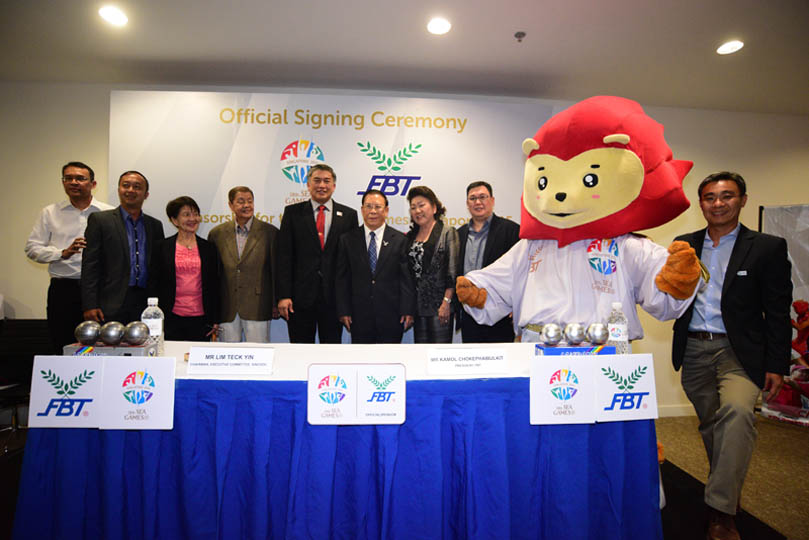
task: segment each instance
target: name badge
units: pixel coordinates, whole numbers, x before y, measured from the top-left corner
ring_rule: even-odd
[[[745,270],[740,270],[737,272],[737,276],[747,276],[747,271]]]

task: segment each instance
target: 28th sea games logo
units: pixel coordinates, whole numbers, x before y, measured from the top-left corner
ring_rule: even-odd
[[[384,174],[372,175],[366,190],[356,192],[359,196],[372,189],[378,189],[389,197],[397,195],[402,196],[406,195],[412,183],[421,179],[421,176],[405,175],[399,174],[406,162],[421,151],[423,145],[410,143],[389,155],[383,152],[370,142],[357,142],[360,151],[368,157],[374,164],[377,170]]]
[[[280,159],[282,172],[289,180],[298,184],[306,184],[307,180],[307,174],[312,166],[323,162],[325,158],[323,150],[313,141],[302,138],[291,142],[283,149]]]

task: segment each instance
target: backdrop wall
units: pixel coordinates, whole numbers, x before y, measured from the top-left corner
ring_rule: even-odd
[[[48,276],[47,267],[28,261],[22,247],[41,207],[64,197],[59,177],[61,164],[76,159],[87,162],[94,168],[98,182],[95,194],[99,198],[117,205],[115,193],[109,191],[110,93],[114,90],[128,90],[134,88],[108,85],[23,83],[0,83],[0,116],[3,128],[0,138],[3,177],[0,181],[3,195],[0,205],[0,254],[0,294],[4,295],[6,316],[10,318],[44,318]],[[645,106],[647,113],[666,126],[665,135],[677,158],[695,161],[695,167],[684,182],[685,191],[693,202],[699,181],[709,173],[724,169],[737,170],[748,180],[749,198],[747,206],[742,212],[742,221],[752,228],[757,227],[757,206],[807,203],[809,198],[809,117],[653,107]],[[671,323],[661,323],[641,314],[646,337],[635,345],[635,351],[654,353],[660,415],[692,414],[692,410],[680,387],[679,374],[674,373],[670,363]],[[703,227],[704,222],[698,207],[693,203],[689,210],[668,225],[644,232],[665,246],[678,234]],[[500,103],[522,103],[529,111],[549,107],[560,108],[566,103],[543,100],[518,100],[497,97],[490,100]],[[288,89],[137,87],[143,90],[208,90],[242,92],[296,92]],[[448,99],[487,100],[478,96],[421,95],[416,97]],[[152,200],[146,210],[153,215],[162,215],[165,201]],[[487,159],[483,156],[447,156],[458,163]],[[390,94],[345,91],[345,95],[394,96]],[[516,147],[538,127],[533,126],[531,133],[515,133]],[[462,191],[454,205],[461,210]],[[508,207],[505,200],[498,199],[498,206]],[[521,183],[521,178],[498,180]],[[123,171],[113,171],[115,177]]]

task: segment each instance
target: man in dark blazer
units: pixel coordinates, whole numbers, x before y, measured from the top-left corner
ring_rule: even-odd
[[[314,343],[316,331],[321,343],[340,343],[342,339],[342,327],[337,317],[335,294],[335,275],[338,244],[341,234],[356,228],[358,223],[356,211],[331,199],[336,186],[336,175],[329,165],[319,164],[311,167],[307,175],[307,185],[310,195],[310,200],[287,206],[284,211],[279,236],[278,277],[277,285],[279,314],[288,321],[289,340],[293,343]]]
[[[474,181],[467,188],[467,207],[471,217],[470,222],[458,229],[460,248],[457,275],[461,276],[471,271],[486,267],[506,253],[519,239],[519,224],[494,214],[494,205],[495,201],[491,185],[483,181]],[[478,324],[458,305],[455,311],[459,313],[458,324],[461,330],[463,343],[480,343],[513,342],[515,337],[512,316],[505,317],[492,326]]]
[[[756,438],[754,407],[762,386],[770,400],[778,394],[789,366],[791,331],[789,312],[792,292],[791,269],[785,239],[751,231],[739,223],[739,214],[747,200],[745,180],[737,173],[721,172],[708,176],[700,185],[698,191],[701,209],[708,224],[707,228],[676,238],[686,241],[693,247],[710,274],[709,283],[698,294],[690,307],[675,323],[672,358],[675,369],[682,367],[682,384],[699,417],[701,433],[711,466],[705,490],[705,501],[709,508],[708,538],[739,538],[734,522],[742,486]]]
[[[276,269],[277,228],[254,217],[254,194],[248,186],[236,186],[228,192],[229,205],[234,217],[234,221],[221,224],[210,231],[208,238],[217,248],[222,266],[220,289],[221,323],[219,327],[221,340],[227,342],[254,342],[261,343],[269,341],[270,321],[273,317],[275,306],[275,290],[274,281]]]
[[[83,313],[85,320],[106,321],[117,321],[125,324],[139,319],[146,306],[146,291],[149,265],[154,247],[164,236],[162,222],[142,212],[142,206],[149,194],[149,183],[145,176],[137,171],[128,171],[119,176],[118,191],[120,205],[115,209],[95,213],[89,216],[85,233],[86,243],[82,260],[81,285]]]
[[[412,326],[415,312],[415,291],[407,259],[407,239],[404,234],[385,225],[389,209],[387,197],[380,190],[370,190],[363,195],[361,209],[364,225],[342,235],[339,242],[336,276],[336,290],[337,312],[340,321],[350,333],[352,343],[401,343],[403,332]]]

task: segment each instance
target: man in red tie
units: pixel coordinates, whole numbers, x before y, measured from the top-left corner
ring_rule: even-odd
[[[342,327],[337,317],[335,294],[335,277],[337,248],[340,236],[358,226],[357,211],[331,200],[336,186],[336,175],[333,169],[325,164],[318,164],[311,167],[307,175],[307,185],[310,195],[310,200],[286,206],[283,215],[279,235],[278,272],[277,291],[279,313],[287,320],[290,343],[314,343],[316,332],[321,343],[340,343],[342,339]]]

